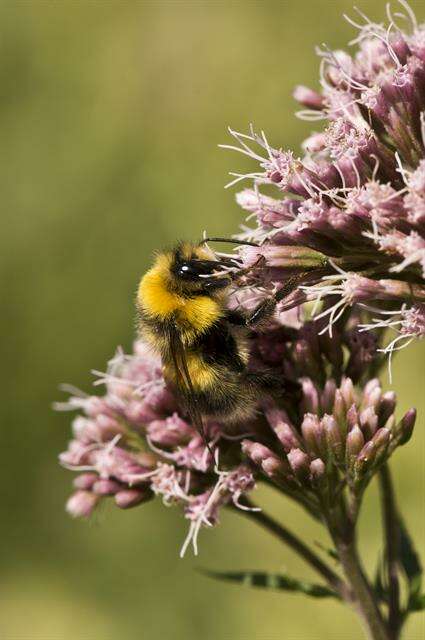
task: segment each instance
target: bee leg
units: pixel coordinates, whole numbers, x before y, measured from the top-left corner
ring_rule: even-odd
[[[228,310],[226,315],[227,319],[231,324],[253,328],[273,317],[276,307],[276,305],[294,290],[306,274],[300,274],[289,278],[284,285],[271,297],[264,300],[248,315],[238,310]]]
[[[245,374],[245,380],[251,388],[262,392],[262,393],[266,392],[271,395],[275,392],[280,391],[284,382],[281,376],[266,372],[250,372]]]
[[[264,372],[250,372],[246,374],[245,378],[248,383],[258,389],[272,396],[276,394],[280,395],[284,393],[287,394],[298,393],[300,389],[300,384],[296,381],[292,380],[281,374],[273,372]]]
[[[264,300],[249,314],[243,312],[239,310],[228,310],[226,314],[226,318],[229,322],[231,324],[238,326],[244,326],[250,328],[256,327],[260,324],[265,322],[273,316],[277,302],[280,300],[274,296]]]
[[[242,326],[253,328],[259,324],[271,318],[274,312],[276,306],[276,302],[274,298],[270,298],[260,303],[249,315],[240,311],[232,310],[227,311],[226,318],[231,325]]]
[[[258,305],[249,316],[245,319],[245,323],[248,327],[252,328],[270,319],[273,315],[276,309],[277,301],[274,296],[265,300]]]

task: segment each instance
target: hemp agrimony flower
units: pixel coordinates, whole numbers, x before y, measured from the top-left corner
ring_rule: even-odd
[[[299,116],[326,126],[303,142],[303,157],[271,146],[264,132],[257,134],[252,126],[247,134],[230,131],[236,144],[226,146],[254,159],[260,167],[250,175],[236,174],[229,186],[247,178],[254,184],[237,195],[237,201],[255,222],[254,228],[244,227],[237,238],[254,243],[221,258],[226,275],[245,269],[229,298],[229,310],[248,310],[294,281],[272,317],[251,332],[247,346],[249,372],[268,372],[282,382],[281,393],[258,395],[255,417],[233,424],[205,417],[205,434],[199,433],[176,390],[164,380],[161,361],[141,340],[135,341],[133,354],[125,355],[120,348],[94,383],[107,389],[102,397],[75,392],[56,408],[80,412],[73,422],[73,438],[59,460],[63,466],[77,473],[67,509],[72,516],[88,517],[103,501],[110,500],[124,510],[158,497],[166,506],[177,505],[188,522],[188,533],[180,548],[183,556],[190,545],[197,554],[200,529],[218,524],[222,508],[234,509],[270,531],[302,557],[319,574],[322,584],[311,584],[289,576],[247,572],[220,574],[224,579],[342,600],[357,609],[369,638],[377,640],[398,640],[407,615],[425,606],[420,591],[421,568],[411,540],[397,509],[387,462],[397,448],[411,439],[416,417],[414,408],[400,415],[396,407],[396,393],[382,390],[378,377],[387,355],[425,335],[425,32],[404,0],[400,2],[411,27],[404,31],[388,7],[389,26],[374,24],[359,12],[360,22],[350,21],[358,30],[355,54],[319,49],[321,92],[298,86],[294,95],[304,108]],[[250,500],[258,483],[266,483],[301,506],[330,532],[336,568]],[[375,475],[380,480],[386,553],[374,584],[364,570],[357,549],[357,523],[364,493]],[[262,192],[263,184],[275,188],[275,198]],[[294,387],[287,393],[286,380]],[[406,584],[401,598],[401,579]]]
[[[274,283],[285,277],[285,269],[298,269],[309,273],[303,291],[305,300],[317,301],[316,313],[324,300],[327,308],[320,313],[328,319],[328,331],[348,306],[356,305],[365,311],[364,330],[389,328],[397,333],[385,348],[390,352],[424,335],[425,267],[425,50],[425,26],[418,24],[410,8],[402,2],[411,29],[402,31],[390,9],[388,27],[372,23],[358,11],[360,22],[350,21],[359,31],[352,43],[359,46],[354,55],[322,48],[317,51],[321,59],[320,93],[302,86],[295,88],[294,97],[306,108],[297,114],[308,121],[326,124],[324,130],[312,134],[303,144],[304,156],[297,158],[290,152],[271,146],[264,132],[256,133],[252,126],[247,134],[229,130],[235,141],[235,145],[221,145],[248,156],[259,163],[259,171],[245,175],[236,173],[229,186],[247,178],[254,182],[254,189],[246,189],[237,195],[237,202],[258,222],[255,228],[243,228],[240,239],[258,240],[262,245],[257,251],[242,252],[249,264],[260,254],[264,255],[270,268],[268,274],[261,274]],[[272,185],[278,193],[275,198],[261,194],[261,185]],[[306,257],[298,263],[290,258],[297,247]],[[322,255],[322,261],[316,254],[316,264],[312,264],[307,248]]]

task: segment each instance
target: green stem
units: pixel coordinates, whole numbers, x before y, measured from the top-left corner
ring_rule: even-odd
[[[367,579],[361,567],[354,540],[346,541],[337,538],[335,541],[340,561],[355,597],[354,605],[361,618],[369,640],[392,640],[375,599],[374,595]]]
[[[322,520],[321,514],[317,506],[309,496],[305,496],[301,491],[297,492],[297,491],[276,482],[265,476],[262,481],[265,485],[269,486],[278,491],[301,506],[308,514],[310,516],[319,521]]]
[[[351,594],[349,589],[342,579],[316,554],[294,534],[263,511],[243,511],[237,509],[238,513],[245,515],[279,538],[282,542],[288,546],[294,551],[317,572],[324,578],[328,585],[339,594],[341,598],[347,601],[351,601]],[[251,509],[255,508],[255,505],[245,497],[245,505]]]
[[[392,481],[390,471],[388,465],[383,465],[379,473],[379,479],[381,494],[381,499],[385,544],[386,566],[388,576],[389,594],[389,613],[388,622],[392,640],[398,639],[401,626],[400,597],[400,590],[398,572],[399,544],[400,532],[399,523]]]

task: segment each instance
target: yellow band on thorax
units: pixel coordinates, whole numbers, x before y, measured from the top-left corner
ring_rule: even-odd
[[[148,315],[164,320],[174,313],[177,321],[185,325],[186,330],[191,328],[197,332],[203,332],[215,323],[222,315],[222,309],[219,303],[206,295],[194,296],[188,299],[170,290],[167,275],[167,264],[157,265],[147,272],[140,282],[138,293],[138,302],[141,307]]]

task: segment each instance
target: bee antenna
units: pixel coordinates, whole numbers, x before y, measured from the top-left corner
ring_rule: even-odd
[[[252,246],[256,247],[261,246],[257,243],[247,241],[233,240],[228,238],[216,237],[206,237],[201,240],[199,244],[203,244],[209,242],[217,242],[230,243],[240,245]]]

